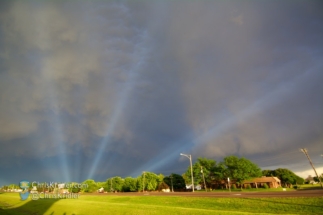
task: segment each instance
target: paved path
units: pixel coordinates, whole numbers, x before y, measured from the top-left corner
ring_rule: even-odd
[[[154,192],[144,192],[146,193],[138,192],[116,193],[94,194],[85,194],[88,195],[98,195],[121,196],[174,196],[197,197],[212,197],[217,198],[221,197],[240,198],[259,198],[282,197],[323,197],[323,189],[321,190],[310,190],[288,191],[284,191],[280,192],[276,191],[262,192],[264,191],[256,192],[193,192],[195,193],[189,192],[176,192],[172,193]]]

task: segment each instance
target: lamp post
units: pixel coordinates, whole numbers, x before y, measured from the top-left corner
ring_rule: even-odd
[[[192,164],[192,160],[191,155],[187,155],[182,153],[179,154],[186,157],[190,160],[191,175],[192,187],[192,192],[194,192],[194,186],[193,173]]]

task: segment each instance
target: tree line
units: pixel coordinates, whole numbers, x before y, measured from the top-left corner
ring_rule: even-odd
[[[218,163],[214,160],[205,158],[198,158],[193,167],[194,185],[202,185],[204,188],[203,175],[204,174],[206,185],[209,188],[216,189],[220,189],[226,187],[228,179],[234,182],[235,186],[242,188],[243,182],[250,179],[264,176],[269,177],[276,177],[280,179],[282,186],[286,187],[290,187],[291,185],[300,184],[304,184],[304,179],[298,176],[290,170],[282,168],[279,168],[275,170],[261,170],[258,165],[247,159],[243,157],[241,158],[234,156],[228,156],[223,159],[223,161]],[[189,166],[183,176],[187,184],[191,183],[191,170]]]
[[[242,189],[243,181],[263,176],[272,176],[277,177],[281,180],[281,184],[286,187],[296,184],[304,184],[304,179],[298,176],[289,170],[280,168],[275,170],[261,170],[258,165],[243,157],[240,158],[236,156],[227,156],[220,162],[206,158],[198,158],[192,167],[193,171],[194,185],[201,185],[202,188],[221,189],[227,188],[228,178],[238,187]],[[72,186],[68,188],[69,192],[88,192],[88,193],[100,191],[109,192],[129,192],[152,191],[160,191],[163,189],[168,189],[176,191],[182,191],[186,190],[186,185],[191,185],[191,169],[188,165],[187,171],[181,175],[173,173],[168,176],[164,176],[163,174],[156,174],[152,172],[144,172],[136,178],[130,177],[123,178],[119,176],[111,177],[102,182],[97,182],[92,179],[87,179],[81,183],[71,182],[73,184],[83,186]],[[11,185],[1,187],[4,190],[20,187],[17,185],[13,184]],[[44,191],[44,187],[40,186],[36,188],[40,191]],[[51,192],[52,190],[48,189],[47,191]]]
[[[90,179],[84,181],[83,184],[88,184],[88,187],[82,191],[87,192],[93,192],[98,190],[102,188],[107,192],[130,192],[153,191],[160,191],[163,189],[170,189],[171,187],[175,190],[180,191],[178,190],[183,190],[186,188],[185,182],[182,176],[174,173],[168,176],[164,176],[162,173],[158,175],[152,172],[144,172],[136,178],[129,177],[123,178],[118,176],[109,178],[104,182],[95,182],[94,180]],[[73,192],[78,191],[78,190],[70,190]]]

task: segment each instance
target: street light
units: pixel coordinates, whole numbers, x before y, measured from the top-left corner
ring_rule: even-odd
[[[193,175],[192,164],[192,160],[191,155],[187,155],[182,153],[179,154],[186,157],[190,160],[191,174],[192,188],[192,192],[194,192],[194,184]]]

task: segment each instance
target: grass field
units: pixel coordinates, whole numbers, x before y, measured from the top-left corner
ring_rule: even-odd
[[[307,198],[210,198],[204,197],[200,198],[194,197],[179,197],[171,196],[167,197],[161,196],[114,196],[106,195],[102,196],[90,195],[82,195],[77,199],[43,199],[34,201],[30,199],[25,201],[21,201],[17,193],[2,193],[0,196],[0,214],[20,214],[35,215],[39,214],[58,215],[100,214],[98,215],[109,214],[268,214],[323,214],[323,198],[319,197]]]
[[[241,190],[240,188],[236,189],[231,189],[231,192],[253,192],[257,191],[258,192],[279,192],[283,191],[283,188],[279,187],[281,188],[272,188],[268,189],[260,188],[256,189],[258,188],[243,189]],[[230,192],[228,189],[222,189],[224,190],[218,189],[213,189],[215,190],[211,190],[211,192]],[[285,191],[295,191],[295,189],[293,188],[285,188]],[[205,192],[205,190],[197,190],[199,191],[195,191],[198,192]],[[207,191],[210,192],[210,190]]]
[[[302,190],[308,189],[306,190],[317,189],[322,189],[320,184],[318,183],[316,184],[310,184],[298,185],[298,189],[304,189]]]
[[[273,192],[280,192],[284,189],[281,187],[277,188],[270,188],[266,189],[262,188],[251,188],[249,189],[245,188],[241,190],[240,188],[232,189],[231,190],[231,191],[238,192],[252,192],[256,191]],[[316,184],[307,184],[299,185],[298,184],[297,189],[293,188],[284,188],[286,192],[287,191],[304,190],[321,189],[322,189],[320,184],[318,183]],[[227,189],[215,189],[211,191],[214,192],[229,192],[229,190]],[[205,190],[201,190],[200,192],[205,192]],[[210,191],[209,189],[208,191]],[[197,192],[199,192],[198,190]]]

